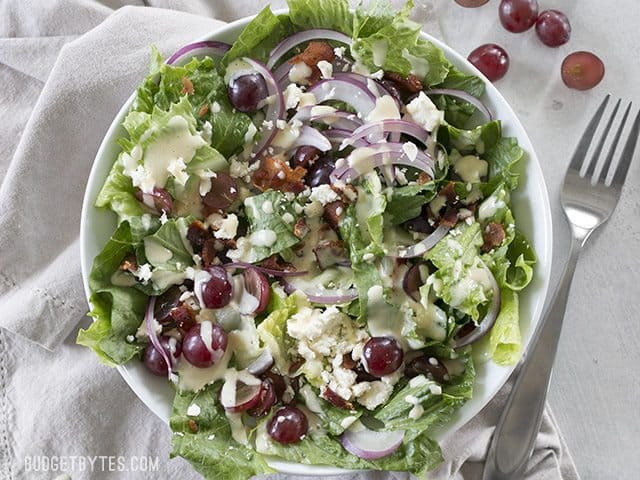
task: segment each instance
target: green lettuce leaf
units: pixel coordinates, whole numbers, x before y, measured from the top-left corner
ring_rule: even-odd
[[[173,272],[184,271],[185,268],[194,264],[192,254],[183,238],[186,231],[194,219],[193,217],[181,217],[176,219],[170,219],[156,231],[153,235],[149,236],[144,239],[145,251],[145,256],[148,262],[155,268]],[[158,249],[158,247],[167,250],[172,255],[166,260],[157,258],[148,254],[151,249]]]
[[[245,57],[249,57],[256,60],[265,61],[268,57],[271,51],[282,39],[290,34],[291,29],[287,18],[275,16],[268,5],[247,25],[233,44],[231,49],[226,53],[222,60],[222,65],[227,66],[231,61]]]
[[[501,291],[501,309],[496,321],[489,334],[488,353],[496,364],[504,366],[514,364],[520,359],[521,345],[521,337],[519,323],[519,305],[518,294],[514,291],[504,287]]]
[[[291,203],[286,200],[284,194],[279,191],[271,190],[258,195],[248,197],[245,201],[245,211],[249,224],[249,234],[262,231],[270,231],[275,233],[276,238],[273,244],[260,246],[252,245],[252,260],[256,262],[289,248],[298,243],[300,239],[294,233],[294,226],[298,217]],[[292,216],[294,221],[288,223],[282,218],[287,213]],[[267,203],[271,208],[264,207]]]
[[[176,393],[171,414],[170,425],[173,432],[171,457],[180,456],[192,463],[193,467],[207,479],[245,480],[255,475],[273,472],[261,455],[233,440],[229,423],[222,409],[217,402],[219,385],[210,385],[197,392],[184,391]],[[199,405],[200,413],[197,417],[188,416],[186,412],[191,404]],[[197,425],[195,434],[191,427]]]
[[[89,278],[89,285],[92,292],[90,300],[92,308],[89,314],[95,321],[85,330],[81,329],[78,334],[77,343],[93,349],[102,363],[113,366],[126,363],[143,349],[144,345],[126,342],[126,336],[135,334],[144,317],[147,298],[145,294],[132,287],[115,286],[111,282],[111,277],[116,272],[123,259],[135,249],[130,228],[128,222],[122,222],[99,255],[95,258]]]
[[[460,128],[464,128],[471,115],[476,111],[476,107],[458,98],[444,95],[436,95],[431,98],[439,110],[445,111],[445,120],[450,124]],[[478,77],[474,75],[466,75],[454,67],[451,67],[444,81],[433,88],[462,90],[480,99],[485,89],[485,83]]]
[[[272,311],[257,327],[257,332],[263,347],[268,348],[274,358],[275,364],[280,372],[288,372],[290,361],[287,351],[291,345],[291,338],[287,335],[286,325],[287,319],[298,311],[298,308],[303,305],[309,306],[305,296],[303,294],[295,292],[283,300],[276,292],[272,290],[271,301],[270,307]],[[277,303],[273,304],[277,297]]]
[[[426,379],[421,384],[412,387],[409,383],[395,393],[391,399],[374,414],[374,418],[384,424],[384,431],[405,430],[405,441],[416,439],[434,427],[446,423],[460,406],[472,397],[475,371],[471,357],[464,358],[465,370],[463,374],[444,385]],[[415,397],[423,408],[424,412],[418,419],[409,418],[409,412],[415,405],[405,400],[409,395]],[[430,388],[442,388],[442,394],[434,394]]]
[[[332,29],[351,35],[353,30],[353,20],[351,12],[349,10],[349,2],[346,0],[287,0],[290,20],[297,30],[306,30],[316,28]]]
[[[464,154],[475,154],[490,162],[492,161],[486,157],[488,153],[501,141],[501,124],[499,120],[495,120],[470,130],[464,130],[445,123],[438,129],[438,141],[444,145],[448,150],[455,149]]]
[[[356,213],[356,207],[352,204],[347,209],[344,216],[341,221],[339,227],[340,235],[349,252],[354,280],[354,283],[358,292],[358,300],[359,312],[357,316],[359,324],[363,324],[366,320],[368,301],[368,291],[373,286],[382,284],[380,275],[374,264],[363,260],[363,256],[366,252],[367,246],[363,240]]]
[[[385,222],[391,226],[399,225],[420,215],[424,205],[432,200],[435,196],[437,189],[435,182],[430,182],[420,185],[421,184],[410,185],[394,188],[391,199],[387,201],[385,212]]]
[[[489,164],[489,180],[485,186],[483,186],[483,192],[488,193],[494,191],[502,183],[510,190],[517,188],[518,184],[519,174],[515,170],[517,166],[525,157],[525,153],[514,138],[505,137],[496,142],[493,146],[489,147],[482,156]]]

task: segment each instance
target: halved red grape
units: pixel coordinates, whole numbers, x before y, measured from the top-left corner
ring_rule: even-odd
[[[330,183],[330,175],[335,168],[335,159],[325,156],[316,161],[315,163],[308,168],[305,178],[307,185],[311,187],[317,187],[317,186]]]
[[[270,298],[270,286],[268,281],[266,278],[261,272],[254,268],[248,268],[243,271],[244,288],[247,292],[258,300],[258,305],[253,313],[251,312],[252,315],[257,315],[263,312],[268,306]]]
[[[538,4],[537,0],[502,0],[499,7],[499,17],[505,29],[513,33],[518,33],[526,31],[534,25],[538,16]]]
[[[570,54],[564,59],[561,69],[561,74],[563,82],[570,88],[580,90],[587,90],[592,88],[599,84],[605,73],[605,66],[601,59],[593,53],[585,51],[578,51]]]
[[[222,308],[230,303],[232,296],[232,286],[229,280],[227,272],[223,267],[217,266],[210,266],[207,270],[211,276],[209,280],[202,286],[202,297],[206,308]]]
[[[260,402],[262,389],[262,385],[246,385],[239,381],[238,380],[236,387],[235,404],[231,405],[222,405],[226,410],[235,413],[240,413],[255,407]]]
[[[303,168],[308,169],[320,156],[322,152],[315,147],[307,145],[297,148],[291,160],[292,169],[299,166]]]
[[[285,406],[275,412],[267,424],[267,432],[274,440],[282,444],[288,444],[295,443],[301,440],[307,432],[309,427],[307,418],[301,410],[293,406]]]
[[[152,343],[149,343],[146,347],[144,352],[143,361],[148,370],[155,375],[160,376],[167,376],[168,371],[166,362],[159,351],[154,347]],[[182,352],[181,344],[177,339],[166,336],[161,336],[159,339],[161,344],[167,355],[172,362],[176,361]]]
[[[566,15],[559,11],[555,10],[546,10],[540,14],[536,23],[536,32],[541,41],[546,45],[552,47],[558,47],[568,42],[571,34],[571,26]]]
[[[133,195],[141,202],[148,206],[152,206],[159,212],[171,213],[173,209],[173,201],[171,196],[166,189],[155,187],[151,193],[143,193],[140,189],[136,188]]]
[[[276,391],[273,382],[268,378],[266,378],[262,381],[259,399],[257,403],[246,412],[251,416],[256,417],[261,417],[267,414],[275,403],[276,403],[277,399]]]
[[[448,371],[444,364],[436,358],[431,356],[422,355],[413,359],[407,364],[405,372],[406,376],[411,378],[421,374],[431,380],[441,383],[445,382],[448,378]]]
[[[494,44],[485,44],[472,51],[468,56],[468,60],[486,76],[492,82],[499,80],[505,75],[509,67],[509,57],[506,51],[498,45]]]
[[[154,315],[156,320],[163,325],[173,321],[171,314],[171,311],[178,305],[180,297],[182,293],[178,286],[174,285],[157,297],[154,309]]]
[[[365,367],[367,372],[376,377],[381,377],[393,373],[401,366],[403,359],[403,351],[401,346],[395,338],[391,337],[372,337],[365,345],[363,351],[363,357],[365,361]]]
[[[490,0],[455,0],[458,4],[466,8],[476,8],[486,4]]]
[[[424,283],[421,273],[419,263],[410,267],[406,273],[403,279],[403,289],[407,295],[417,302],[420,300],[419,289]]]
[[[228,343],[228,338],[227,334],[222,327],[209,321],[205,321],[192,327],[185,335],[182,346],[182,351],[186,359],[193,365],[200,368],[205,368],[210,366],[220,360],[224,354]]]
[[[211,188],[207,194],[202,198],[202,202],[209,212],[222,210],[226,209],[234,202],[238,195],[238,192],[236,180],[227,174],[222,172],[216,172],[214,177],[210,178],[211,184]]]
[[[231,103],[236,110],[243,112],[256,112],[259,108],[261,102],[268,96],[268,92],[265,80],[260,74],[246,74],[231,80],[228,90],[228,95]]]

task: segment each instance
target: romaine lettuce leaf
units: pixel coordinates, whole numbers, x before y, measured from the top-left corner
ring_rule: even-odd
[[[113,285],[110,280],[126,255],[133,253],[135,247],[128,222],[122,222],[99,255],[95,258],[89,278],[89,285],[92,292],[90,301],[92,309],[89,314],[95,321],[85,330],[81,329],[78,334],[77,343],[88,347],[94,350],[101,362],[113,366],[125,363],[141,351],[144,346],[136,343],[127,343],[126,337],[135,333],[143,319],[148,296],[134,288]]]
[[[190,250],[190,246],[186,244],[184,235],[192,221],[196,219],[192,217],[182,217],[175,219],[170,219],[153,234],[144,239],[145,253],[145,257],[150,264],[157,269],[175,272],[183,271],[187,267],[194,264],[192,254]],[[164,249],[166,254],[159,257],[148,254],[152,251],[159,249]],[[171,255],[166,259],[162,257]]]
[[[290,20],[297,30],[306,30],[316,28],[330,29],[339,31],[351,36],[353,29],[353,20],[351,12],[349,10],[349,2],[346,0],[287,0]]]
[[[458,98],[445,95],[432,96],[433,101],[437,107],[445,112],[445,120],[450,124],[460,128],[465,128],[467,122],[476,109],[476,107]],[[485,83],[478,77],[474,75],[467,75],[452,66],[449,71],[447,76],[441,84],[433,87],[436,88],[462,90],[480,99],[485,89]]]
[[[358,303],[359,307],[358,322],[362,325],[366,320],[368,301],[368,291],[373,286],[382,284],[380,275],[374,264],[362,259],[367,247],[362,237],[361,231],[358,225],[358,221],[356,213],[356,207],[352,204],[347,209],[344,216],[341,221],[339,227],[340,235],[349,252],[355,285],[358,292]]]
[[[387,201],[385,212],[385,222],[391,226],[399,225],[420,215],[424,205],[432,200],[435,196],[437,187],[434,181],[423,184],[408,185],[394,188],[391,199]]]
[[[510,190],[517,188],[518,184],[519,174],[515,170],[517,166],[525,157],[525,152],[518,144],[515,138],[506,137],[500,139],[492,146],[486,145],[488,147],[482,156],[489,164],[489,181],[482,187],[485,194],[492,192],[502,183]]]
[[[227,66],[232,61],[244,57],[249,57],[256,60],[265,61],[268,57],[270,52],[280,41],[291,33],[290,25],[287,18],[275,16],[268,5],[245,27],[239,36],[234,42],[231,49],[226,53],[221,62],[223,66]]]
[[[294,293],[283,300],[276,292],[272,290],[270,306],[272,310],[270,314],[257,326],[257,331],[263,347],[268,348],[274,358],[275,364],[279,371],[284,373],[288,372],[290,361],[288,353],[291,341],[290,337],[287,335],[286,324],[288,318],[296,313],[299,307],[305,304],[309,306],[305,296],[297,292]]]
[[[445,123],[438,128],[438,141],[450,150],[455,149],[464,154],[477,154],[482,158],[490,162],[495,158],[486,158],[488,154],[501,140],[501,124],[499,120],[495,120],[469,130],[464,130]],[[502,158],[499,153],[498,158]]]
[[[197,392],[177,391],[174,401],[170,421],[170,425],[173,432],[171,457],[180,456],[190,461],[195,469],[207,479],[245,480],[255,475],[273,472],[261,455],[233,440],[229,423],[217,401],[219,384],[208,386]],[[200,412],[195,418],[187,414],[188,407],[193,404],[198,405]]]
[[[504,366],[514,364],[520,359],[521,343],[521,337],[519,323],[519,301],[517,292],[504,287],[501,291],[501,309],[496,321],[489,334],[488,353],[496,364]]]
[[[255,237],[260,236],[260,232],[266,232],[270,235],[275,234],[275,238],[273,242],[268,241],[261,245],[253,239],[251,248],[253,253],[251,257],[253,262],[256,262],[278,253],[298,243],[301,239],[294,234],[294,228],[298,215],[290,202],[288,202],[282,192],[274,190],[270,190],[260,194],[249,197],[244,201],[246,215],[249,222],[249,233]],[[288,223],[282,218],[287,212],[294,220]]]
[[[434,381],[426,380],[412,387],[409,383],[395,393],[391,399],[374,414],[374,418],[378,420],[384,424],[384,429],[389,431],[400,430],[405,430],[405,441],[410,441],[417,438],[434,427],[441,425],[450,419],[453,413],[463,404],[472,397],[475,371],[471,357],[467,356],[464,360],[465,370],[463,374],[445,385],[440,385]],[[409,395],[415,397],[423,408],[425,412],[417,419],[410,418],[409,412],[415,405],[405,400]],[[434,394],[431,389],[441,387],[442,394]]]

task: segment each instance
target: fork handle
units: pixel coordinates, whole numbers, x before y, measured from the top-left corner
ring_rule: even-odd
[[[516,381],[511,391],[505,408],[495,429],[488,453],[482,480],[514,480],[523,478],[540,426],[553,365],[556,353],[571,284],[582,245],[578,240],[574,240],[571,246],[570,255],[552,300],[532,338],[529,351],[523,357]]]

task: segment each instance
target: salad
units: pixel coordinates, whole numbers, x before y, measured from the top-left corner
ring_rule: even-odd
[[[479,100],[485,83],[456,69],[437,47],[419,37],[419,25],[408,19],[412,4],[395,13],[385,2],[350,10],[347,0],[289,0],[289,13],[277,16],[267,7],[250,22],[232,45],[204,41],[183,47],[165,62],[154,48],[149,76],[142,81],[126,118],[119,153],[94,205],[116,213],[119,227],[95,259],[89,280],[92,325],[78,334],[78,343],[92,348],[105,364],[143,362],[150,374],[164,377],[176,389],[171,418],[173,455],[185,457],[207,478],[239,479],[272,471],[265,459],[273,456],[293,462],[424,474],[442,461],[441,451],[431,434],[473,395],[474,360],[511,364],[518,360],[520,347],[518,294],[531,281],[536,255],[518,228],[510,207],[510,193],[518,186],[517,164],[525,157],[515,139],[502,136],[501,124]]]

